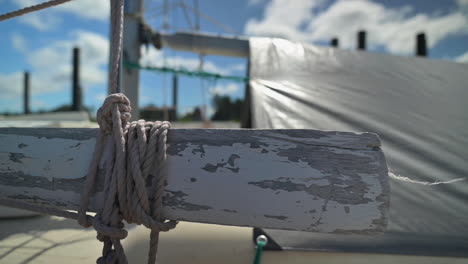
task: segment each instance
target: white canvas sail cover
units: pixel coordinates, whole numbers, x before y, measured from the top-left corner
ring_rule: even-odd
[[[280,39],[262,38],[251,38],[250,43],[250,77],[249,90],[252,124],[253,128],[303,128],[377,133],[382,139],[384,152],[390,169],[395,176],[401,176],[400,180],[390,177],[391,189],[390,214],[388,232],[379,237],[356,237],[351,235],[309,234],[299,232],[267,231],[286,247],[332,250],[366,251],[437,255],[468,255],[468,65],[430,59],[376,54],[362,51],[346,51],[333,48],[319,47]],[[427,184],[414,183],[404,177]],[[428,183],[448,182],[439,184]]]

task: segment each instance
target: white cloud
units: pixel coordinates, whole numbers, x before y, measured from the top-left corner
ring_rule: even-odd
[[[459,6],[468,6],[468,0],[458,0],[456,1]]]
[[[31,67],[31,94],[40,94],[61,91],[68,89],[71,85],[71,68],[72,47],[76,46],[80,47],[81,53],[81,81],[84,89],[96,85],[105,83],[107,74],[104,68],[107,66],[108,58],[108,50],[109,46],[106,38],[98,34],[88,31],[78,30],[71,33],[66,40],[60,40],[49,43],[45,46],[29,52],[23,52],[24,56]],[[0,89],[4,97],[14,97],[19,95],[22,91],[22,72],[8,74],[0,74]],[[23,38],[19,34],[13,42],[23,41],[28,42]]]
[[[458,6],[458,7],[460,10],[460,12],[464,13],[466,16],[468,13],[468,0],[458,0],[456,1]]]
[[[248,6],[251,6],[258,5],[264,2],[266,0],[248,0]]]
[[[70,15],[70,14],[83,19],[88,19],[100,21],[107,21],[109,17],[110,5],[108,0],[75,0],[43,10],[28,14],[19,18],[19,21],[23,23],[31,26],[41,31],[47,31],[56,28],[65,18],[60,15]],[[37,4],[43,2],[43,0],[13,0],[17,7],[21,8]]]
[[[463,54],[455,58],[456,63],[457,62],[464,63],[468,63],[468,51]]]
[[[54,16],[46,16],[42,14],[36,13],[32,13],[20,17],[18,18],[21,23],[31,26],[36,29],[43,32],[56,28],[58,24],[59,26],[60,20],[58,17]]]
[[[53,42],[46,46],[33,52],[28,56],[28,60],[34,69],[41,69],[41,72],[47,75],[51,81],[57,82],[60,86],[65,82],[69,82],[71,74],[71,53],[74,46],[80,47],[81,55],[80,61],[81,63],[81,79],[84,87],[90,86],[103,83],[107,77],[106,72],[101,68],[107,64],[109,43],[107,39],[102,36],[92,32],[84,31],[76,31],[70,34],[72,39]],[[58,85],[53,85],[53,87]]]
[[[76,0],[68,3],[57,6],[57,11],[62,11],[68,13],[87,19],[92,19],[96,20],[105,21],[109,19],[110,9],[110,1],[106,0]]]
[[[451,35],[468,34],[468,19],[466,14],[460,10],[441,15],[432,15],[414,12],[410,6],[405,6],[398,8],[388,8],[382,4],[366,0],[338,0],[324,10],[321,1],[312,1],[302,0],[298,1],[272,0],[267,6],[262,20],[250,19],[245,26],[245,33],[255,35],[278,36],[297,41],[314,42],[323,41],[327,42],[333,37],[338,36],[340,40],[340,46],[344,48],[355,48],[356,42],[356,34],[358,30],[365,29],[368,33],[368,41],[371,49],[379,45],[392,53],[403,54],[413,53],[416,33],[423,31],[427,33],[428,43],[429,48],[433,47],[443,39]],[[467,0],[458,0],[459,4],[463,4]]]
[[[17,98],[21,95],[23,94],[23,73],[21,72],[16,72],[12,73],[0,73],[0,89],[2,96],[3,99]]]
[[[321,5],[324,2],[320,0],[297,0],[293,1],[287,0],[272,0],[266,7],[264,13],[264,17],[262,20],[252,19],[247,22],[245,28],[246,33],[254,35],[266,35],[280,37],[302,41],[309,39],[301,29],[301,27],[311,19],[312,11]]]
[[[244,63],[238,63],[240,64],[236,64],[228,66],[228,71],[231,72],[241,72],[245,73],[246,69],[246,64]]]
[[[11,37],[11,41],[13,48],[20,52],[25,52],[27,49],[27,43],[23,36],[21,34],[17,33],[13,33]]]
[[[61,12],[75,15],[76,16],[89,19],[99,20],[103,21],[108,19],[110,8],[110,1],[106,0],[75,0],[73,1],[67,2],[38,12],[37,15],[41,12]],[[23,8],[29,6],[38,4],[44,2],[43,0],[12,0],[19,8]]]
[[[210,94],[215,95],[220,95],[222,96],[227,95],[231,95],[240,90],[241,89],[239,85],[238,84],[228,83],[230,84],[222,85],[217,85],[209,89]]]

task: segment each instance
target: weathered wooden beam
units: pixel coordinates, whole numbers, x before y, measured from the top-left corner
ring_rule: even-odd
[[[324,232],[353,233],[375,233],[386,229],[389,188],[387,180],[388,171],[378,136],[370,133],[327,132],[311,130],[245,130],[209,129],[171,129],[168,138],[168,178],[163,213],[168,219],[231,225]],[[96,129],[22,128],[0,128],[0,195],[11,199],[72,210],[77,209],[81,191],[95,144]],[[95,198],[89,209],[94,211],[101,206]],[[98,184],[96,197],[101,196],[102,185]]]

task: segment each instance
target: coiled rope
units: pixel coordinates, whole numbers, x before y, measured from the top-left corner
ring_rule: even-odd
[[[98,233],[97,238],[104,243],[102,258],[98,258],[98,263],[128,263],[120,242],[127,234],[123,227],[123,220],[132,223],[142,224],[151,230],[148,263],[155,263],[160,231],[167,231],[175,227],[178,222],[162,220],[162,204],[165,182],[165,168],[167,135],[170,124],[166,122],[148,122],[141,120],[129,123],[131,109],[129,99],[124,95],[119,93],[119,75],[121,60],[124,0],[111,0],[111,54],[109,76],[109,90],[114,93],[107,97],[102,107],[98,110],[97,119],[100,129],[96,142],[95,153],[88,173],[79,211],[79,223],[85,227],[89,226],[86,215],[86,211],[96,178],[99,164],[103,162],[106,169],[105,178],[105,199],[103,209],[95,216],[94,227]]]
[[[93,226],[98,234],[96,238],[104,243],[101,257],[97,259],[97,264],[124,264],[128,263],[120,240],[125,238],[128,234],[124,227],[123,219],[128,223],[142,224],[151,230],[148,263],[155,263],[159,238],[159,232],[171,230],[177,225],[177,221],[166,221],[162,215],[163,194],[166,183],[166,150],[167,136],[170,126],[170,122],[149,122],[142,120],[131,122],[131,108],[129,99],[120,92],[119,76],[121,61],[124,0],[111,0],[111,47],[109,77],[108,81],[110,94],[105,100],[102,106],[97,113],[97,119],[100,129],[96,138],[95,149],[86,179],[85,187],[82,194],[78,213],[61,210],[54,208],[29,204],[0,197],[0,204],[78,220],[79,224],[85,227]],[[89,201],[94,192],[98,171],[100,175],[104,175],[104,197],[103,206],[94,217],[87,214]],[[54,0],[5,14],[0,16],[0,21],[70,1],[71,0]]]
[[[127,236],[127,231],[123,229],[123,222],[141,224],[151,230],[148,263],[155,263],[160,231],[168,231],[176,227],[177,221],[165,221],[162,216],[162,206],[164,190],[166,183],[166,164],[167,136],[170,122],[149,122],[142,120],[129,123],[131,109],[129,100],[124,94],[110,94],[105,100],[103,106],[98,110],[97,119],[100,129],[97,134],[95,149],[86,179],[78,213],[25,203],[8,198],[0,198],[1,205],[23,209],[77,220],[82,226],[87,227],[93,226],[98,233],[97,238],[104,243],[102,255],[96,263],[103,264],[114,263],[124,264],[128,262],[120,241]],[[104,175],[104,200],[102,209],[94,216],[86,214],[89,201],[97,179],[98,170],[100,175]]]
[[[131,107],[128,98],[121,94],[111,94],[106,99],[103,105],[98,111],[97,117],[100,128],[96,141],[95,151],[88,173],[79,211],[79,223],[86,227],[93,225],[98,233],[97,238],[104,243],[102,258],[98,258],[98,263],[127,263],[123,248],[119,241],[127,236],[127,232],[123,228],[123,220],[129,223],[142,224],[151,230],[148,263],[155,263],[160,231],[167,231],[175,227],[178,222],[162,220],[162,202],[166,177],[165,167],[167,134],[171,124],[167,122],[148,122],[141,120],[129,123]],[[103,208],[96,215],[91,224],[87,219],[86,211],[97,177],[100,163],[104,169],[104,199]]]

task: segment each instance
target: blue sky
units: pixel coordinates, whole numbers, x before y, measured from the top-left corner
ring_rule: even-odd
[[[427,34],[430,58],[450,60],[468,64],[468,0],[442,0],[436,1],[414,0],[339,0],[247,0],[229,1],[199,0],[200,11],[226,26],[221,27],[204,18],[200,18],[202,31],[253,36],[273,36],[320,45],[327,45],[332,37],[337,36],[343,49],[355,49],[355,33],[360,29],[368,30],[368,46],[370,51],[410,57],[414,51],[414,37],[417,32],[424,30]],[[32,110],[49,109],[71,102],[71,48],[78,45],[82,51],[82,85],[84,89],[84,103],[97,110],[106,92],[108,49],[108,0],[75,0],[57,7],[0,23],[0,111],[20,112],[22,108],[22,73],[25,69],[31,72],[32,96],[31,100]],[[242,98],[244,94],[244,84],[221,80],[201,82],[198,78],[180,77],[179,104],[181,112],[188,111],[205,102],[209,103],[214,94],[230,95],[234,98]],[[141,71],[141,105],[154,104],[161,106],[171,104],[171,75]],[[144,48],[141,63],[148,65],[163,65],[196,69],[199,64],[198,54],[169,50],[159,51]],[[246,75],[246,59],[211,56],[204,56],[204,69],[208,71],[241,76]],[[194,23],[193,13],[188,9],[191,23],[187,22],[181,6],[182,0],[171,0],[170,4],[169,21],[169,31],[190,31]],[[148,24],[160,30],[163,24],[162,0],[145,1],[145,18]],[[0,14],[9,11],[38,2],[34,0],[0,0]],[[186,4],[191,6],[193,1],[185,0]]]

